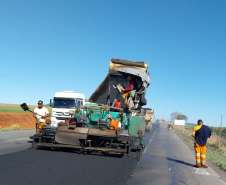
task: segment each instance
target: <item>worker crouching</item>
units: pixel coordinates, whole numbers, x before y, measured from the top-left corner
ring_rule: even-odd
[[[50,116],[49,113],[48,109],[44,107],[43,106],[43,101],[39,100],[41,101],[38,101],[38,108],[37,106],[34,110],[33,117],[36,118],[36,134],[41,134],[39,133],[40,129],[45,125],[47,125],[45,121],[45,118],[49,116]]]

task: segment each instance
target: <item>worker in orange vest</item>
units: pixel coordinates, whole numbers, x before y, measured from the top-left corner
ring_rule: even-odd
[[[171,130],[173,125],[172,121],[171,120],[168,124],[168,129]]]

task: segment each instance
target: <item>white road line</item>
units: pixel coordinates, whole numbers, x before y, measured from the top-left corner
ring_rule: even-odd
[[[147,149],[148,148],[150,143],[151,143],[152,140],[155,135],[155,134],[159,127],[158,127],[154,133],[152,137],[145,148],[146,149],[142,152],[145,153]]]

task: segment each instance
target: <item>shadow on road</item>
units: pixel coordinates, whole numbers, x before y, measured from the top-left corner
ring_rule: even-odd
[[[182,164],[193,167],[194,164],[187,163],[183,161],[179,160],[166,157],[167,160],[170,161],[174,161],[174,162]]]

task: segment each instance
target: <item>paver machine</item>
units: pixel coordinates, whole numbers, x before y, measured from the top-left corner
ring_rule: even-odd
[[[106,77],[96,90],[94,92],[84,106],[74,107],[74,111],[70,111],[71,119],[67,120],[63,123],[54,128],[54,127],[43,126],[39,134],[34,135],[32,147],[37,148],[69,148],[80,153],[86,154],[93,153],[100,153],[105,155],[112,154],[121,156],[125,155],[132,158],[140,159],[142,149],[144,145],[143,139],[145,131],[145,121],[143,112],[141,110],[142,106],[140,100],[145,97],[147,87],[151,84],[151,78],[147,73],[148,63],[131,61],[116,59],[111,59],[110,64],[109,71]],[[136,80],[138,86],[133,95],[134,106],[129,108],[127,107],[122,98],[122,92],[118,87],[118,83],[122,86],[129,86],[128,75],[132,75],[134,80]],[[120,102],[120,106],[116,106],[116,102]]]

